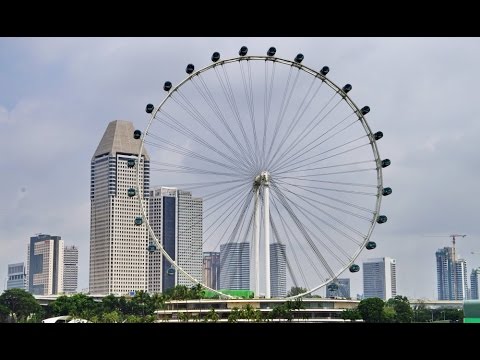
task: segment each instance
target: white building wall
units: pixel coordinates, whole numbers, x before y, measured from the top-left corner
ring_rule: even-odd
[[[66,246],[64,250],[64,276],[63,274],[64,284],[63,282],[64,293],[76,293],[78,284],[78,248],[74,246]]]
[[[384,299],[382,300],[387,300],[395,296],[396,296],[396,260],[389,257],[370,259],[363,262],[364,298],[377,297]]]

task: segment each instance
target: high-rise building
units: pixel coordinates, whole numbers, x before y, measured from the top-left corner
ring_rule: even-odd
[[[203,252],[203,280],[206,285],[211,288],[216,290],[220,289],[220,252]]]
[[[467,264],[465,259],[458,259],[455,265],[456,265],[455,269],[456,273],[456,295],[457,293],[456,299],[463,300],[468,300],[470,296],[469,297],[468,279]]]
[[[480,268],[476,268],[478,269],[473,269],[470,276],[471,286],[471,299],[473,300],[480,299],[479,294],[479,284],[480,272]]]
[[[438,249],[436,253],[437,281],[438,300],[464,300],[468,298],[468,284],[467,265],[465,259],[458,259],[454,264],[452,247],[445,247],[442,249]]]
[[[27,256],[28,290],[35,295],[46,295],[59,294],[63,292],[64,246],[63,241],[60,236],[53,236],[45,234],[40,234],[31,237],[28,246]]]
[[[76,293],[77,289],[78,281],[78,248],[75,246],[65,246],[64,251],[64,293]]]
[[[250,289],[250,247],[248,242],[244,242],[232,243],[234,242],[220,245],[220,289],[225,290],[225,289],[232,290],[246,290]]]
[[[8,264],[8,272],[7,289],[11,289],[15,288],[22,289],[26,290],[26,271],[24,263]]]
[[[153,231],[167,253],[179,266],[201,283],[203,272],[203,253],[202,248],[203,240],[203,200],[192,196],[191,192],[181,190],[176,188],[162,187],[155,187],[150,190],[149,220]],[[149,292],[163,292],[177,285],[192,286],[196,284],[183,274],[175,271],[168,260],[162,255],[161,251],[159,249],[149,254]]]
[[[377,297],[386,300],[396,296],[396,260],[388,257],[380,258],[368,259],[363,262],[363,278],[364,298],[368,298]]]
[[[139,193],[142,197],[143,207],[148,208],[149,181],[150,177],[149,157],[145,150],[139,162],[140,140],[134,138],[134,128],[132,122],[117,120],[109,123],[105,132],[91,160],[91,190],[90,194],[91,206],[89,291],[93,294],[127,294],[131,291],[147,290],[148,263],[147,259],[148,233],[138,199]],[[139,172],[140,189],[137,189],[137,168]]]
[[[270,244],[270,277],[271,297],[285,297],[287,293],[286,280],[286,246],[277,242]]]
[[[350,279],[348,278],[338,278],[335,283],[337,285],[337,289],[333,288],[326,287],[326,297],[333,297],[350,298]]]

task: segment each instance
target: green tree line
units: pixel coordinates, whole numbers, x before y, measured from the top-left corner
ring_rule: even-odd
[[[461,310],[443,308],[435,309],[427,309],[424,303],[412,308],[408,298],[404,296],[397,295],[386,302],[379,298],[370,298],[361,300],[357,308],[344,310],[342,314],[342,319],[353,321],[361,320],[371,323],[401,323],[445,321],[456,322],[463,322],[463,311]]]

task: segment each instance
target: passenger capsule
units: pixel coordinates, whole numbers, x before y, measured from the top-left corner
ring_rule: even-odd
[[[140,139],[141,135],[141,131],[139,130],[135,130],[133,136],[134,134],[134,139]]]
[[[342,91],[345,93],[349,93],[347,92],[351,91],[352,87],[352,85],[348,84],[347,84],[342,88]]]
[[[372,241],[368,241],[370,242],[367,242],[366,247],[367,250],[372,250],[376,248],[376,243]]]
[[[134,188],[129,188],[127,192],[129,197],[131,197],[135,196],[136,192]]]
[[[320,71],[321,74],[325,76],[327,75],[329,71],[329,67],[328,66],[324,66]]]
[[[276,52],[276,48],[274,47],[270,47],[267,52],[267,56],[274,56]]]
[[[148,104],[146,107],[146,112],[148,113],[152,113],[154,109],[154,105],[152,104]]]
[[[134,223],[136,223],[134,224],[138,226],[142,225],[143,221],[142,217],[136,217]]]
[[[387,187],[382,190],[382,194],[383,196],[387,196],[391,194],[392,193],[392,189],[389,187]]]
[[[377,223],[382,224],[382,223],[386,223],[387,221],[387,217],[384,215],[380,215],[379,217],[378,215],[377,222]]]
[[[245,46],[242,46],[239,51],[239,55],[241,56],[245,56],[247,54],[248,50],[249,49]]]
[[[369,113],[370,112],[370,108],[368,106],[364,106],[360,111],[361,111],[362,115],[365,115]]]
[[[349,269],[350,272],[354,273],[359,271],[360,270],[360,266],[356,264],[352,264]]]
[[[148,246],[148,251],[151,253],[156,251],[156,246],[152,244]]]
[[[192,64],[188,64],[186,68],[186,73],[189,74],[193,73],[194,69],[194,65]]]
[[[128,159],[127,161],[127,165],[129,168],[133,168],[135,165],[135,160],[133,159]]]
[[[212,55],[211,59],[213,62],[217,62],[220,58],[220,54],[218,52],[214,52]]]
[[[391,163],[392,162],[388,159],[383,159],[385,160],[382,160],[381,164],[382,168],[388,167]]]
[[[167,275],[171,276],[175,274],[175,269],[172,267],[170,267],[167,271]]]
[[[164,84],[164,90],[168,92],[172,87],[172,83],[170,81],[166,81]]]
[[[377,140],[381,139],[383,136],[383,132],[379,131],[374,134],[374,139]]]
[[[301,63],[303,61],[304,57],[304,55],[300,53],[298,54],[297,55],[294,60],[297,63]]]

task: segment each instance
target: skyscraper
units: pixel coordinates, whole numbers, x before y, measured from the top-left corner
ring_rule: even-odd
[[[386,300],[396,296],[396,260],[388,257],[369,259],[363,262],[363,278],[364,298],[368,298],[377,297]]]
[[[350,298],[350,279],[348,278],[338,278],[335,283],[338,287],[337,289],[329,289],[328,285],[326,288],[326,297],[333,297]]]
[[[436,253],[437,281],[438,300],[463,300],[468,298],[468,286],[467,265],[465,259],[458,259],[454,265],[453,256],[453,252],[451,247],[445,247],[442,249],[438,249]],[[455,278],[456,279],[455,288],[454,286]],[[456,291],[456,297],[454,294]]]
[[[457,293],[456,299],[463,300],[469,300],[468,277],[467,268],[467,264],[465,259],[458,259],[455,264],[456,278],[457,283],[456,290],[456,295]]]
[[[63,241],[60,236],[53,236],[45,234],[39,234],[30,238],[30,242],[28,245],[27,258],[28,270],[27,268],[28,278],[28,291],[35,295],[46,295],[59,294],[63,292],[63,284],[64,246]]]
[[[91,160],[91,190],[90,195],[91,203],[90,256],[89,288],[92,294],[109,294],[113,293],[126,294],[133,290],[147,290],[148,265],[147,260],[148,233],[137,196],[142,193],[144,206],[148,208],[149,176],[150,172],[148,155],[145,150],[142,157],[138,162],[138,155],[141,141],[133,138],[134,129],[133,124],[127,121],[116,120],[109,123],[105,132]],[[137,189],[137,170],[139,166],[140,184],[141,189]],[[137,217],[139,225],[135,224]]]
[[[277,242],[270,244],[270,275],[271,297],[285,297],[287,293],[286,284],[286,246]]]
[[[76,293],[77,289],[78,279],[78,248],[74,246],[65,246],[64,251],[64,293]]]
[[[26,271],[23,261],[22,263],[8,264],[8,272],[7,289],[19,288],[20,289],[26,289]]]
[[[238,243],[228,243],[220,245],[220,289],[237,290],[246,290],[250,289],[250,247],[248,242],[240,242]]]
[[[480,272],[480,268],[478,268],[472,270],[470,278],[471,284],[471,299],[473,300],[480,299],[479,294],[479,282]]]
[[[216,290],[220,289],[220,252],[203,252],[203,280],[205,284],[211,288]]]
[[[203,273],[203,254],[202,247],[203,219],[203,199],[192,197],[192,193],[175,188],[163,187],[154,187],[150,192],[149,218],[153,231],[170,257],[183,269],[190,275],[201,282]],[[169,261],[165,259],[159,249],[149,255],[149,292],[163,292],[177,285],[194,286],[193,282],[184,275],[174,270]]]

